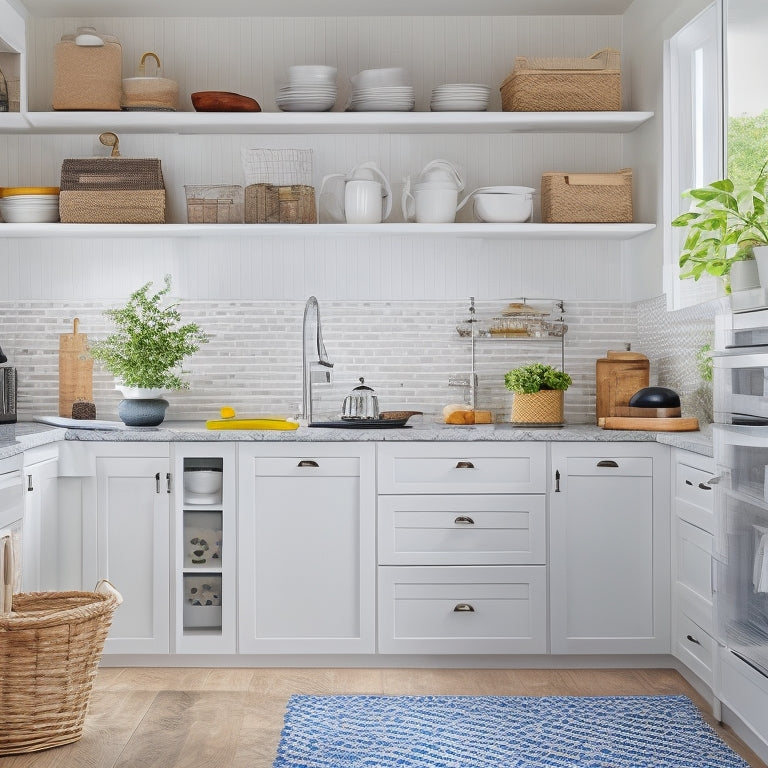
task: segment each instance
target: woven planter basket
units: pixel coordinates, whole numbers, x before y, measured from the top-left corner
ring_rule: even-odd
[[[74,742],[81,737],[93,683],[114,610],[118,603],[116,596],[92,592],[59,592],[18,593],[13,596],[13,612],[0,617],[0,756],[37,751]]]
[[[541,423],[558,424],[564,421],[564,390],[540,390],[539,392],[527,394],[514,393],[511,421],[518,423]]]

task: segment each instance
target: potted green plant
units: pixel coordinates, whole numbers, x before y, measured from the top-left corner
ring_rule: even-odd
[[[562,423],[564,419],[564,392],[573,383],[570,375],[549,365],[540,363],[529,363],[508,371],[505,375],[505,387],[514,393],[511,421],[518,423]]]
[[[158,423],[162,421],[167,403],[161,397],[169,391],[188,389],[188,383],[182,379],[183,372],[181,365],[184,359],[193,354],[209,339],[196,323],[183,324],[176,303],[164,304],[164,300],[171,290],[171,276],[165,275],[164,288],[150,294],[151,281],[145,284],[133,292],[123,307],[107,310],[103,313],[115,325],[115,331],[104,339],[91,345],[91,354],[94,359],[101,361],[106,369],[115,376],[117,388],[121,390],[125,399],[118,409],[119,416],[128,424],[123,412],[145,411],[149,408],[162,411]],[[156,406],[129,404],[130,400],[155,402]],[[150,424],[144,422],[133,426],[146,426]]]
[[[762,166],[752,183],[735,184],[729,177],[689,190],[682,194],[694,200],[691,210],[675,218],[671,226],[689,228],[679,259],[680,278],[697,280],[705,273],[722,279],[727,293],[731,293],[737,268],[744,267],[754,269],[753,259],[761,259],[760,248],[768,245],[768,217],[766,213],[766,185],[768,181],[767,162]],[[744,278],[745,282],[737,282],[738,289],[757,286],[756,275],[752,279]],[[765,277],[765,284],[768,285],[768,268]]]

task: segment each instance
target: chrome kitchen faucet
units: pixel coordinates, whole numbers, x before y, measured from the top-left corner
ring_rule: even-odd
[[[310,296],[305,305],[302,330],[302,419],[309,426],[312,422],[312,383],[331,383],[333,363],[329,361],[323,341],[319,305],[315,296]],[[317,360],[311,360],[308,352],[310,343],[316,347]]]

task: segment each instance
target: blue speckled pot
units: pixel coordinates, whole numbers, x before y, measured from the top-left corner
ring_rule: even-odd
[[[146,427],[157,426],[163,422],[166,410],[169,404],[165,399],[123,399],[118,405],[118,416],[127,426],[140,427]]]

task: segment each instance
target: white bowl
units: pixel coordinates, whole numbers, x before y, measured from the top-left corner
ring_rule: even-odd
[[[195,468],[184,470],[184,489],[191,493],[196,493],[209,494],[218,493],[222,487],[222,473],[221,469]]]
[[[6,223],[43,223],[58,222],[59,216],[58,198],[55,202],[40,202],[26,201],[15,203],[9,198],[0,199],[0,214]]]
[[[473,197],[474,214],[478,221],[492,223],[514,223],[525,222],[530,219],[532,212],[534,190],[530,188],[518,188],[525,191],[501,193],[475,193]]]
[[[317,83],[331,83],[335,81],[337,73],[337,67],[322,65],[293,65],[287,67],[288,79],[293,83],[301,82],[306,83],[310,82]]]

